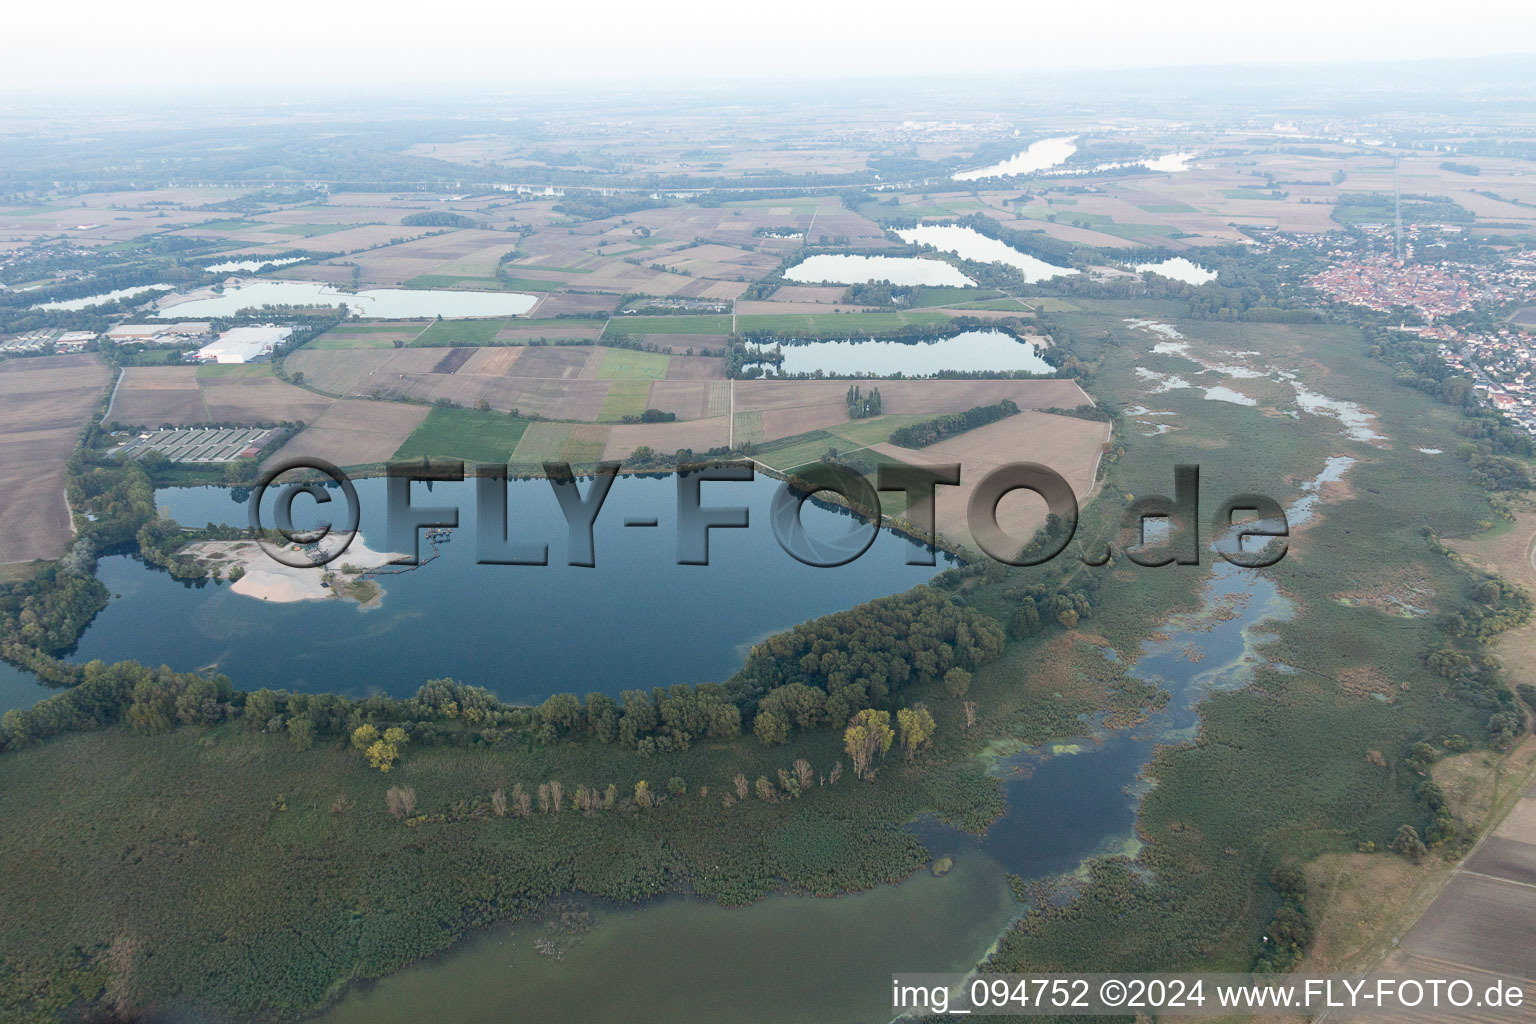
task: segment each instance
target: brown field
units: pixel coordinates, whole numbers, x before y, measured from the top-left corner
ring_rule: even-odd
[[[62,356],[10,359],[0,363],[0,495],[0,563],[57,558],[64,551],[74,531],[65,496],[65,465],[109,380],[107,368],[93,355],[67,355]]]
[[[458,372],[465,374],[501,376],[511,373],[514,365],[522,354],[530,350],[520,347],[499,347],[474,349],[474,354],[465,362]]]
[[[534,340],[583,340],[595,342],[602,332],[604,325],[603,321],[583,320],[553,321],[548,320],[540,320],[505,327],[497,333],[495,340],[500,343],[519,343]],[[545,302],[556,296],[549,296]]]
[[[745,301],[738,303],[737,312],[743,315],[753,313],[795,312],[800,310],[786,309],[786,304],[800,303],[813,304],[805,312],[825,312],[819,307],[826,304],[840,304],[843,288],[788,284],[780,287],[773,292],[770,301]]]
[[[582,346],[544,346],[527,350],[517,361],[516,370],[518,377],[564,379],[593,379],[605,349]]]
[[[966,507],[977,484],[1000,465],[1028,460],[1048,466],[1068,481],[1081,504],[1092,493],[1101,452],[1111,433],[1108,423],[1046,413],[1027,411],[921,449],[908,449],[885,443],[871,446],[872,450],[910,464],[960,464],[960,486],[939,488],[936,493],[938,531],[953,541],[971,546]],[[1005,497],[998,507],[998,523],[1009,536],[1019,538],[1021,547],[1046,521],[1045,501],[1027,492],[1015,492]]]
[[[551,318],[564,315],[606,313],[611,313],[617,306],[618,296],[603,294],[580,294],[568,292],[547,294],[529,315],[534,318]]]
[[[285,366],[289,373],[303,372],[307,383],[327,393],[346,396],[371,394],[374,389],[384,387],[385,378],[378,375],[382,368],[400,353],[427,353],[435,358],[438,350],[424,349],[369,349],[323,350],[307,347],[285,358]]]
[[[292,439],[268,460],[268,464],[296,456],[318,457],[341,467],[366,465],[386,462],[427,415],[428,406],[360,400],[343,400],[336,402],[311,425]]]
[[[1075,382],[1068,380],[927,380],[878,382],[885,414],[919,414],[953,412],[1010,398],[1024,409],[1069,408],[1092,402]],[[849,381],[738,381],[735,386],[735,413],[761,412],[764,438],[772,439],[847,422],[846,394]]]
[[[126,367],[105,421],[138,427],[156,427],[168,423],[179,426],[207,423],[233,423],[247,425],[311,420],[330,407],[334,400],[272,377],[217,377],[198,379],[196,366]]]
[[[725,380],[725,359],[717,357],[674,355],[669,362],[667,370],[667,378],[674,380],[704,380],[708,379]]]
[[[684,353],[691,349],[695,352],[706,350],[722,350],[728,345],[729,335],[701,334],[632,334],[628,336],[642,345],[651,346],[659,350],[676,353]]]
[[[211,422],[196,376],[196,368],[189,366],[171,367],[125,367],[106,416],[106,423],[117,422],[127,425],[156,427],[167,423],[175,425]]]
[[[724,380],[709,382],[690,380],[668,380],[654,382],[650,392],[649,408],[676,414],[680,420],[695,420],[723,416],[729,411],[730,399],[730,384]]]
[[[616,425],[611,428],[602,458],[606,460],[621,460],[631,455],[638,447],[647,446],[660,453],[669,454],[685,448],[700,452],[728,445],[730,432],[729,417],[719,416],[714,418],[672,423],[633,425]]]
[[[210,378],[200,382],[210,422],[225,422],[252,425],[267,423],[309,421],[322,414],[334,404],[334,400],[272,377],[230,378]]]

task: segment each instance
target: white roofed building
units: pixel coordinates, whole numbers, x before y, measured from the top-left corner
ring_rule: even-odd
[[[288,338],[292,332],[291,328],[268,326],[256,327],[238,327],[225,332],[215,341],[205,346],[196,353],[196,361],[235,364],[265,361],[269,359],[275,346]]]

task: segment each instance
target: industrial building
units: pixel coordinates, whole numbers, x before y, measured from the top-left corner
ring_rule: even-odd
[[[288,338],[292,332],[290,328],[270,326],[238,327],[225,332],[215,341],[205,346],[196,353],[195,357],[198,362],[214,362],[222,364],[236,364],[268,361],[276,345]]]

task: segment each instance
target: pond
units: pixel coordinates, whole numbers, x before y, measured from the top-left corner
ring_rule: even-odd
[[[920,225],[915,228],[898,230],[897,233],[905,242],[930,245],[942,251],[951,252],[969,260],[1000,263],[1018,269],[1029,283],[1079,273],[1075,268],[1056,266],[1022,252],[1000,241],[982,234],[971,228],[954,225]]]
[[[31,674],[6,662],[0,661],[0,716],[6,711],[18,708],[27,708],[60,691],[44,685]]]
[[[886,281],[899,286],[975,286],[973,282],[952,265],[939,260],[913,257],[864,256],[840,254],[822,254],[812,256],[785,271],[784,277],[788,280],[803,283],[830,282],[844,284]]]
[[[379,577],[384,597],[372,608],[333,598],[284,603],[233,592],[228,582],[183,583],[126,555],[101,558],[97,573],[113,596],[85,632],[69,660],[128,659],[185,670],[214,667],[229,674],[237,687],[408,696],[427,680],[446,676],[491,689],[506,701],[537,703],[555,691],[648,689],[655,683],[722,681],[740,667],[750,644],[793,625],[922,583],[943,567],[906,565],[917,546],[893,532],[881,530],[871,549],[846,567],[816,568],[799,563],[779,546],[767,517],[777,480],[702,483],[704,507],[748,507],[749,528],[710,530],[708,566],[677,565],[677,479],[625,476],[615,481],[595,525],[595,569],[567,565],[567,527],[548,480],[515,480],[509,484],[508,510],[514,538],[549,543],[549,566],[476,565],[476,483],[412,484],[412,505],[458,506],[461,524],[436,560],[412,572]],[[156,501],[180,522],[247,524],[248,510],[226,487],[162,489]],[[363,536],[374,550],[384,550],[384,480],[357,480]],[[811,538],[824,541],[871,528],[843,515],[807,503],[802,516]],[[300,497],[293,510],[300,529],[314,523],[312,498]],[[628,529],[626,520],[652,518],[659,529]],[[340,494],[325,516],[339,519]]]
[[[114,302],[149,291],[170,289],[174,286],[167,284],[149,284],[125,288],[80,298],[36,304],[31,308],[49,311],[78,311]]]
[[[855,375],[924,377],[943,371],[1007,371],[1022,370],[1045,375],[1053,374],[1055,370],[1032,344],[999,329],[963,332],[948,338],[932,340],[888,341],[869,339],[805,342],[784,345],[782,371],[786,375],[821,372],[836,375]]]
[[[533,308],[537,301],[535,296],[512,292],[486,292],[422,289],[379,289],[349,292],[319,282],[263,280],[226,287],[218,296],[185,301],[161,308],[155,315],[162,318],[191,319],[232,316],[242,309],[269,305],[332,306],[344,303],[352,313],[363,317],[380,319],[459,318],[521,315]]]
[[[1153,263],[1136,264],[1135,268],[1138,272],[1151,273],[1192,285],[1199,285],[1216,279],[1217,273],[1183,257],[1178,257]]]
[[[954,181],[972,181],[995,177],[1024,175],[1052,168],[1064,162],[1076,151],[1074,137],[1058,137],[1038,140],[1023,151],[1001,162],[977,169],[959,172],[951,176]]]

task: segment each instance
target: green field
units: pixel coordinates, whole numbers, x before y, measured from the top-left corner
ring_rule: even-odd
[[[611,348],[606,351],[597,373],[597,379],[618,380],[644,379],[649,380],[661,380],[666,378],[670,355],[663,353],[657,353],[617,348]]]
[[[933,418],[931,414],[889,414],[876,417],[850,421],[827,429],[831,432],[856,446],[863,446],[886,442],[894,430]]]
[[[405,343],[409,344],[409,335],[413,332],[419,333],[427,325],[395,324],[388,325],[366,324],[352,325],[344,324],[332,329],[309,343],[306,348],[317,350],[364,349],[393,348],[397,339],[406,334]]]
[[[436,320],[411,343],[411,347],[475,347],[495,344],[496,335],[506,326],[527,321],[494,318],[490,319],[455,320]]]
[[[632,334],[726,334],[730,332],[732,316],[724,314],[702,314],[698,315],[642,315],[610,318],[602,338],[615,338]]]
[[[494,412],[486,412],[464,409],[434,408],[395,453],[394,459],[399,460],[445,457],[490,464],[505,464],[512,461],[512,455],[529,426],[529,421]]]
[[[605,398],[599,414],[599,419],[604,422],[619,422],[626,416],[638,416],[645,411],[649,401],[651,382],[645,379],[614,380]]]
[[[514,450],[511,461],[520,465],[539,465],[545,462],[562,460],[572,428],[572,424],[543,421],[531,422]]]

